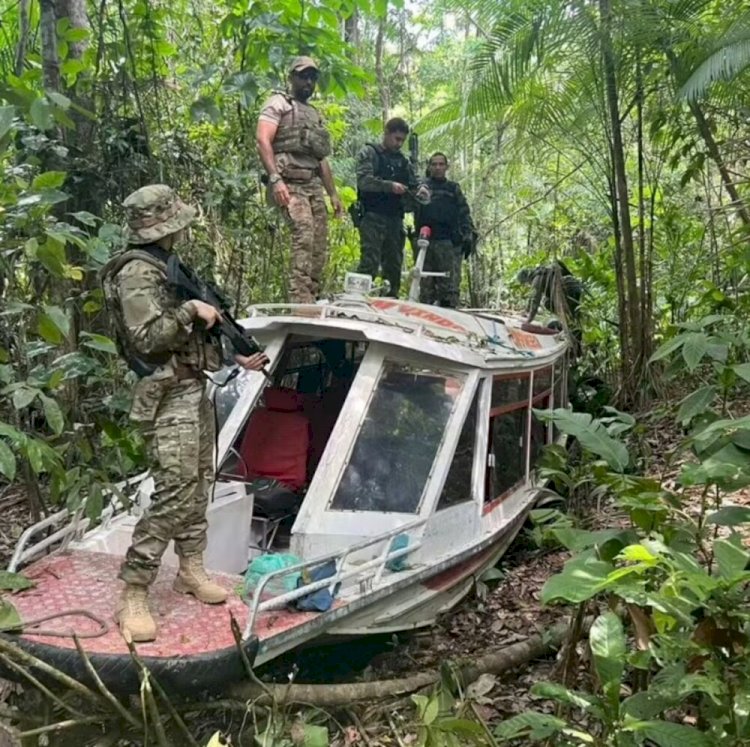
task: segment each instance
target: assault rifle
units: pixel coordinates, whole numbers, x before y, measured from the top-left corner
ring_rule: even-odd
[[[222,321],[211,328],[208,333],[218,336],[224,336],[234,348],[235,353],[247,357],[262,351],[260,346],[238,323],[230,314],[230,304],[227,298],[212,284],[201,279],[193,270],[182,263],[177,256],[172,254],[167,260],[167,280],[181,300],[200,300],[213,306],[221,313]],[[270,381],[270,376],[264,366],[261,371]]]
[[[409,154],[409,159],[416,173],[418,172],[419,164],[419,137],[417,133],[412,131],[409,135],[408,140]]]

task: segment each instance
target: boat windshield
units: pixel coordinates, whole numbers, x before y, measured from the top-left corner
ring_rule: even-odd
[[[386,360],[363,423],[355,442],[349,460],[330,505],[332,510],[352,510],[386,512],[416,513],[452,411],[465,383],[464,376]]]

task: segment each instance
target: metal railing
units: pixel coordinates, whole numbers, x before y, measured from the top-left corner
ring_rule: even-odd
[[[81,537],[91,524],[91,519],[82,516],[85,506],[85,501],[73,512],[63,509],[50,515],[28,527],[17,540],[7,571],[16,572],[19,567],[40,554],[57,543],[62,542],[60,550],[65,549],[72,539]],[[127,508],[117,497],[117,492],[113,490],[104,490],[103,494],[105,498],[110,495],[115,498],[102,510],[100,521],[101,527],[106,527],[116,515]],[[147,471],[114,485],[119,491],[139,484],[149,476]],[[58,525],[63,525],[37,542],[31,543],[32,538]]]
[[[388,563],[411,554],[423,545],[420,539],[404,547],[392,550],[389,540],[398,535],[405,534],[425,525],[429,517],[424,517],[349,546],[341,550],[323,555],[267,574],[260,579],[254,591],[243,639],[250,638],[259,614],[266,611],[283,607],[290,603],[321,589],[328,588],[332,593],[337,585],[344,581],[360,576],[359,583],[363,584],[367,582],[379,583]],[[263,592],[269,582],[276,578],[300,572],[313,567],[319,566],[332,560],[336,561],[336,572],[327,578],[305,584],[293,590],[262,600]],[[355,567],[344,569],[349,556],[381,542],[385,543],[383,549],[377,556]]]

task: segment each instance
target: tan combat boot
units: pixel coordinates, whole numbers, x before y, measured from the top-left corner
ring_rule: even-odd
[[[194,595],[198,600],[207,604],[218,604],[226,601],[228,594],[224,588],[210,580],[204,568],[202,555],[200,553],[185,557],[180,557],[180,567],[173,586],[174,590],[181,593]]]
[[[124,636],[135,642],[144,642],[156,640],[157,629],[155,622],[149,611],[148,602],[148,587],[134,584],[126,584],[116,606],[116,617],[121,631]]]

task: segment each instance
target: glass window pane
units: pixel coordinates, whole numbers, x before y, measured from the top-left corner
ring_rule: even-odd
[[[515,378],[496,378],[493,382],[491,404],[491,408],[495,408],[517,403],[524,405],[528,402],[529,390],[529,377],[526,375]]]
[[[491,425],[492,449],[494,453],[495,465],[491,493],[488,497],[489,501],[501,495],[525,477],[525,457],[524,438],[528,409],[524,408],[492,418]]]
[[[478,387],[461,431],[455,453],[438,505],[438,510],[467,501],[472,500],[472,472],[476,431],[478,400],[481,387]]]
[[[530,450],[530,466],[532,470],[541,453],[542,448],[548,441],[548,435],[549,429],[547,424],[537,419],[532,412],[530,441],[531,439]],[[550,399],[546,398],[537,404],[536,409],[544,410],[548,408]]]
[[[464,384],[465,378],[385,360],[383,373],[377,385],[350,457],[330,507],[339,510],[385,511],[412,513],[417,511],[449,418]]]
[[[214,393],[214,401],[216,417],[217,433],[221,430],[245,388],[249,385],[251,378],[247,376],[240,375],[233,378],[229,383],[222,386],[217,386]],[[236,366],[232,365],[221,370],[213,375],[214,380],[219,384],[225,382],[229,375],[234,372]]]
[[[567,406],[567,393],[564,384],[564,360],[560,359],[555,365],[555,408],[561,408]]]
[[[552,386],[552,367],[534,371],[534,384],[533,389],[535,398],[544,392],[551,390]]]

